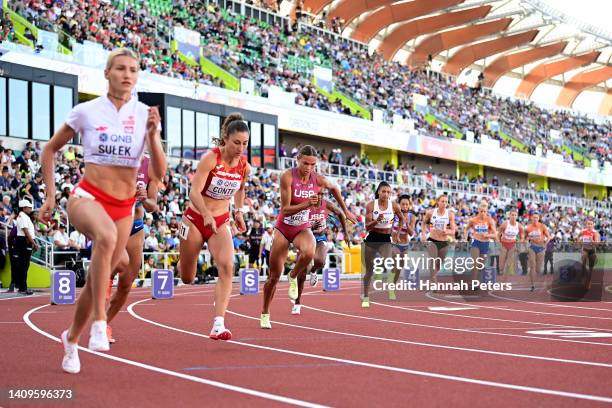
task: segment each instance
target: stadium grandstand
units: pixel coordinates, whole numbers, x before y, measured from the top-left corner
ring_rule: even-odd
[[[446,195],[457,225],[449,242],[469,242],[473,237],[468,224],[486,201],[487,213],[498,227],[507,222],[510,211],[517,210],[519,224],[527,225],[535,212],[551,234],[551,242],[572,245],[581,241],[586,223],[591,220],[606,250],[612,239],[612,34],[593,24],[584,23],[552,7],[553,2],[540,0],[94,0],[3,0],[0,22],[0,254],[5,260],[0,277],[0,288],[11,284],[11,264],[8,259],[10,237],[25,199],[32,203],[36,243],[28,276],[28,286],[42,291],[52,286],[52,270],[87,271],[92,242],[73,227],[66,207],[72,191],[83,179],[86,155],[80,134],[55,155],[56,206],[48,223],[38,217],[48,189],[41,175],[41,153],[75,106],[106,94],[105,66],[110,52],[121,47],[133,50],[139,56],[140,72],[134,95],[147,105],[160,107],[161,139],[169,163],[157,194],[157,211],[144,215],[144,249],[135,286],[151,286],[154,270],[173,270],[177,283],[181,224],[190,204],[189,196],[200,158],[215,147],[215,140],[222,136],[222,123],[233,111],[241,113],[251,133],[246,155],[251,167],[245,186],[244,215],[246,231],[230,219],[236,276],[251,266],[267,277],[269,263],[262,254],[262,238],[271,232],[281,212],[281,173],[297,167],[302,146],[313,145],[318,153],[317,172],[339,186],[344,203],[357,220],[343,231],[341,219],[332,217],[326,236],[326,267],[338,267],[346,281],[362,273],[361,249],[368,234],[367,206],[382,181],[391,185],[391,200],[408,194],[415,219],[414,240],[429,231],[426,216]],[[198,282],[214,281],[215,263],[205,245],[196,261]],[[284,264],[290,272],[300,252],[292,247]],[[610,389],[590,392],[611,403]],[[350,401],[331,398],[320,401],[327,406]],[[276,400],[301,405],[300,399]],[[595,363],[610,368],[610,360]]]

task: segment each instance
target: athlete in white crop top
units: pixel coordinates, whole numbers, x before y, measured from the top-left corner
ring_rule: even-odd
[[[132,226],[132,214],[136,191],[136,178],[141,156],[146,142],[151,157],[150,164],[153,177],[161,180],[166,170],[166,160],[161,143],[159,130],[160,118],[157,108],[148,108],[136,100],[132,93],[138,79],[139,65],[138,56],[132,51],[120,48],[109,55],[104,75],[108,82],[108,91],[106,95],[95,100],[76,107],[45,147],[41,156],[43,177],[47,188],[46,200],[40,212],[42,219],[48,219],[55,206],[54,155],[80,132],[85,150],[86,170],[84,177],[75,188],[67,204],[67,210],[71,223],[83,234],[94,242],[88,280],[77,301],[74,318],[70,328],[61,334],[65,352],[62,364],[64,371],[77,374],[80,370],[77,345],[80,335],[91,317],[93,321],[90,334],[89,349],[97,351],[109,351],[105,294],[111,272],[120,262],[127,263],[126,245]]]
[[[397,216],[399,224],[405,223],[405,215],[401,212],[399,204],[390,200],[391,192],[391,188],[389,184],[383,181],[378,186],[375,195],[375,199],[366,205],[366,223],[365,227],[368,232],[365,242],[364,256],[366,268],[363,280],[362,303],[362,307],[369,308],[369,291],[371,279],[374,272],[374,261],[375,257],[389,258],[392,254],[391,235],[394,218]]]

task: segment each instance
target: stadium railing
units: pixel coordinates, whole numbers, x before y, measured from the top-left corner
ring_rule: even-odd
[[[486,184],[472,183],[441,178],[434,175],[410,174],[404,171],[389,171],[324,162],[318,162],[318,170],[321,174],[332,177],[347,180],[376,182],[381,181],[386,181],[392,184],[404,186],[414,189],[420,189],[435,190],[437,194],[445,192],[474,195],[480,197],[494,197],[504,200],[513,200],[520,199],[540,203],[548,203],[564,207],[596,209],[610,211],[612,204],[608,201],[601,201],[562,195],[542,191],[538,192],[524,189],[513,189],[503,186],[493,186]],[[296,159],[289,157],[281,157],[278,162],[281,170],[288,169],[296,166]]]

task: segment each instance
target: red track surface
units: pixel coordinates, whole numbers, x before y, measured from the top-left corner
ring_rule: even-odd
[[[209,406],[220,403],[230,406],[269,406],[289,403],[334,406],[548,406],[552,407],[601,406],[612,404],[612,303],[563,303],[564,307],[506,300],[470,302],[477,310],[431,311],[428,306],[459,307],[464,304],[455,298],[430,299],[417,302],[375,302],[369,310],[360,308],[357,282],[343,282],[343,290],[331,294],[309,289],[300,316],[291,316],[285,285],[280,285],[271,310],[273,330],[259,329],[261,296],[233,296],[225,324],[235,333],[233,342],[212,341],[206,338],[212,321],[212,286],[180,287],[172,300],[151,300],[147,289],[134,289],[127,307],[112,324],[117,342],[108,354],[80,351],[82,370],[78,375],[64,374],[61,369],[62,350],[57,338],[70,322],[74,306],[48,306],[48,296],[0,300],[0,326],[3,349],[10,353],[3,358],[0,388],[73,389],[75,399],[43,406],[107,407],[112,406]],[[566,338],[549,333],[527,333],[540,330],[587,330],[611,336]],[[1,406],[31,406],[33,402],[10,402],[3,396]],[[84,334],[81,345],[88,343]]]

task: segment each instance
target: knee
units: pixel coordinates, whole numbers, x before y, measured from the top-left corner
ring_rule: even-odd
[[[304,260],[309,262],[313,260],[315,253],[315,249],[312,247],[307,247],[302,250],[300,250],[300,257],[303,257]]]
[[[107,251],[112,252],[115,247],[117,239],[117,233],[115,225],[111,223],[111,227],[107,227],[100,231],[95,235],[94,240],[95,244],[94,249],[98,249],[105,252]]]
[[[273,285],[274,286],[278,283],[280,278],[279,274],[270,274],[267,279],[267,282],[265,282],[269,285]]]
[[[216,265],[218,269],[219,277],[223,275],[229,277],[233,276],[234,265],[233,260],[229,259],[231,260],[225,260],[218,262],[216,260],[215,265]]]

